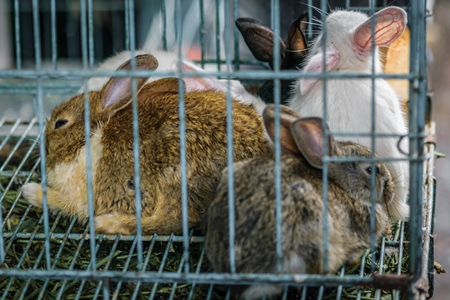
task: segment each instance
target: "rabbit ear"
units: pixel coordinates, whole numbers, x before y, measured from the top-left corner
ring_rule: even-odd
[[[291,127],[291,131],[297,146],[300,152],[313,167],[320,169],[322,168],[322,154],[331,155],[333,152],[334,144],[334,140],[330,135],[328,142],[328,150],[324,154],[323,143],[323,138],[322,119],[317,117],[311,117],[299,119],[292,123]]]
[[[309,73],[314,72],[316,73],[321,72],[323,65],[323,52],[319,50],[320,52],[310,57],[304,69],[304,71]],[[325,71],[327,72],[332,70],[337,64],[340,58],[339,52],[331,45],[326,48],[325,54]],[[299,80],[300,86],[300,91],[303,96],[318,80],[317,78],[302,78]]]
[[[373,16],[356,28],[354,35],[354,44],[359,51],[368,53],[371,49],[372,37],[372,22],[374,19],[374,39],[376,46],[387,46],[401,36],[406,26],[407,20],[407,16],[405,11],[398,7],[387,7],[374,14]]]
[[[291,23],[288,32],[288,49],[296,56],[302,57],[306,56],[307,42],[305,34],[307,23],[308,14],[306,11],[299,15],[299,16],[295,21]]]
[[[280,144],[284,153],[290,153],[296,155],[300,155],[300,153],[290,129],[291,124],[300,117],[296,112],[286,106],[280,105]],[[264,125],[268,134],[272,141],[275,141],[275,105],[271,104],[272,105],[267,105],[262,114]]]
[[[131,99],[127,99],[127,103],[121,103],[121,99],[129,98],[127,96],[131,95],[132,83],[132,77],[112,77],[104,87],[102,91],[102,109],[117,111],[128,105],[131,101]],[[139,55],[135,57],[136,65],[136,70],[155,70],[158,66],[158,62],[155,57],[149,54]],[[131,64],[131,60],[128,60],[120,66],[117,70],[126,70],[128,71],[132,69]],[[136,80],[138,89],[144,85],[148,78],[146,77],[138,77]]]
[[[199,91],[214,90],[221,86],[219,80],[208,75],[205,70],[191,63],[186,61],[181,61],[181,71],[186,72],[198,72],[200,76],[196,77],[187,77],[183,78],[185,86],[185,91],[188,92],[195,91]],[[172,66],[172,71],[180,71],[179,65],[176,61]]]
[[[268,63],[273,69],[274,49],[274,45],[273,41],[274,37],[274,32],[269,28],[263,25],[256,20],[251,18],[238,18],[235,22],[237,27],[241,33],[249,49],[257,60]],[[280,52],[278,57],[277,55],[277,59],[284,60],[284,54],[286,49],[286,45],[279,36],[278,39],[280,46],[279,48]]]

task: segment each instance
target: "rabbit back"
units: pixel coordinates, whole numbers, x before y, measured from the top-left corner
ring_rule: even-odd
[[[178,94],[164,94],[154,98],[146,96],[145,85],[138,95],[142,204],[143,216],[153,216],[161,212],[160,219],[167,218],[166,212],[174,219],[181,219],[181,184],[179,115],[178,110]],[[210,92],[193,92],[185,94],[186,149],[189,210],[189,222],[192,226],[200,220],[200,215],[206,211],[220,177],[220,172],[227,164],[226,105],[225,93]],[[102,128],[102,143],[104,149],[95,178],[96,214],[100,215],[109,213],[134,214],[134,179],[133,159],[132,110],[121,110],[111,121],[104,124]],[[262,123],[254,109],[234,101],[233,106],[233,133],[234,141],[233,148],[234,160],[239,161],[265,153],[266,147]],[[181,222],[167,231],[163,230],[162,233],[181,232]],[[121,137],[119,142],[117,136]]]
[[[323,226],[322,213],[323,203],[321,193],[322,189],[321,172],[310,168],[305,168],[306,162],[294,157],[284,156],[282,160],[281,196],[282,202],[282,231],[283,273],[323,273]],[[235,231],[236,271],[241,272],[271,273],[276,272],[275,213],[275,189],[274,185],[275,173],[274,161],[261,158],[256,158],[236,170],[234,176],[240,180],[235,185]],[[370,207],[348,197],[345,191],[330,181],[328,187],[328,216],[329,272],[335,272],[344,262],[352,262],[360,256],[370,243],[369,225]],[[215,271],[229,272],[228,192],[226,172],[224,171],[217,194],[209,209],[209,220],[206,238],[207,253]],[[387,225],[387,218],[380,205],[377,203],[377,223],[376,233],[379,237]],[[260,175],[255,178],[254,174]],[[264,169],[264,173],[259,172]]]

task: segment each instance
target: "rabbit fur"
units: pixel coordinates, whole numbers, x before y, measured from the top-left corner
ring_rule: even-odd
[[[323,50],[323,33],[315,40],[311,49],[304,68],[304,72],[321,72],[325,54],[326,72],[336,72],[343,74],[350,72],[358,72],[371,75],[373,66],[376,74],[381,73],[381,64],[378,51],[378,46],[386,46],[401,35],[407,23],[406,11],[397,7],[388,7],[376,13],[369,19],[366,14],[354,11],[337,10],[327,16],[323,29],[326,33],[326,48]],[[372,79],[353,79],[331,78],[326,80],[327,112],[327,122],[335,132],[349,132],[370,133],[372,129]],[[375,133],[407,135],[407,128],[399,99],[391,86],[383,78],[374,79],[375,114]],[[300,78],[295,85],[296,91],[290,99],[289,106],[303,116],[323,116],[324,97],[323,92],[323,81],[316,78]],[[395,196],[386,208],[392,220],[406,219],[409,215],[409,207],[406,203],[408,194],[409,182],[409,164],[404,161],[395,161],[386,164],[396,182]],[[403,138],[399,144],[399,136],[389,137],[375,137],[375,153],[379,156],[384,158],[405,159],[409,150],[407,138]],[[372,149],[372,137],[346,136],[341,135],[334,137],[339,140],[350,140]],[[375,58],[371,56],[372,41],[371,29],[372,19],[375,24]],[[375,64],[372,66],[372,57]]]
[[[132,131],[133,117],[131,106],[131,77],[112,77],[100,91],[90,91],[89,96],[91,115],[90,125],[91,129],[90,141],[91,145],[95,226],[97,232],[131,234],[136,232],[134,167],[133,160],[133,135]],[[166,78],[146,84],[147,78],[137,78],[138,89],[137,98],[139,121],[141,197],[142,201],[142,229],[144,234],[176,234],[181,232],[181,188],[179,118],[178,105],[179,99],[177,78]],[[220,177],[220,172],[227,164],[226,111],[226,95],[221,91],[192,91],[185,94],[186,147],[188,190],[188,223],[191,228],[199,222],[201,214],[205,212],[211,200]],[[45,132],[46,164],[48,179],[47,199],[49,208],[53,211],[61,211],[70,216],[78,215],[79,220],[86,221],[88,217],[88,206],[86,176],[86,150],[84,128],[84,94],[72,98],[55,109],[47,123]],[[233,100],[233,141],[234,159],[238,161],[264,154],[268,149],[261,118],[253,107]],[[22,187],[23,196],[33,205],[42,207],[42,185],[30,182]],[[151,54],[136,56],[137,70],[156,69],[159,63]],[[131,68],[129,60],[118,68],[126,71]]]
[[[292,274],[296,273],[323,274],[323,246],[322,153],[334,156],[371,157],[370,150],[356,143],[335,141],[331,135],[328,139],[329,150],[324,149],[322,144],[323,134],[321,118],[299,118],[287,108],[283,108],[281,115],[280,141],[282,149],[281,165],[282,253],[282,273]],[[275,192],[275,162],[272,154],[234,163],[235,261],[236,273],[276,273]],[[335,273],[342,264],[355,262],[370,245],[371,188],[371,164],[367,162],[328,163],[328,273]],[[230,272],[229,249],[228,200],[228,177],[226,168],[222,173],[222,177],[215,197],[208,211],[208,220],[205,241],[206,253],[215,272]],[[392,198],[395,184],[388,170],[383,163],[375,163],[376,175],[375,216],[375,236],[378,240],[389,228],[388,216],[383,208]],[[246,299],[255,299],[279,293],[283,288],[272,285],[257,285],[245,288],[241,296]],[[274,138],[274,107],[270,104],[263,113],[265,127],[272,139]]]
[[[275,34],[271,29],[263,25],[255,19],[249,18],[239,18],[235,20],[236,25],[249,49],[257,60],[268,63],[273,70],[274,58],[279,61],[280,70],[295,70],[300,69],[303,65],[304,60],[307,54],[307,39],[305,34],[308,16],[308,12],[304,12],[299,15],[297,19],[290,24],[288,31],[287,43],[278,37],[280,54],[274,55],[274,44],[273,42]],[[274,80],[266,80],[258,90],[257,95],[266,103],[274,103]],[[280,82],[280,103],[286,104],[292,93],[292,83],[296,80],[292,79],[282,79]]]
[[[257,111],[261,114],[266,104],[259,97],[248,92],[242,84],[237,80],[218,79],[208,75],[206,71],[187,60],[182,59],[180,65],[178,56],[174,53],[170,52],[145,49],[140,49],[135,51],[135,55],[140,55],[151,54],[158,62],[158,66],[155,71],[176,72],[197,72],[199,76],[183,78],[186,92],[213,90],[228,93],[237,101],[247,105],[253,105]],[[131,51],[125,50],[105,60],[98,68],[98,70],[115,70],[132,56]],[[87,91],[100,91],[110,78],[104,77],[91,77],[84,86],[79,89],[78,93],[83,93],[87,88]],[[155,75],[147,78],[147,83],[163,78]]]

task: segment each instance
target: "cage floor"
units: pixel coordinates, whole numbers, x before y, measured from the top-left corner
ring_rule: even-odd
[[[88,226],[78,223],[76,218],[70,219],[59,213],[49,215],[49,233],[50,257],[46,256],[44,221],[43,212],[29,205],[21,196],[20,187],[28,181],[40,181],[39,175],[40,171],[38,136],[31,134],[38,132],[38,121],[34,119],[29,122],[0,120],[0,199],[2,207],[2,246],[0,243],[0,254],[4,255],[4,262],[0,267],[0,272],[7,276],[0,276],[0,299],[208,299],[232,299],[229,287],[211,284],[202,284],[185,281],[176,283],[150,282],[152,274],[170,273],[182,275],[184,271],[183,238],[179,236],[143,236],[142,265],[139,269],[138,262],[137,239],[133,236],[119,235],[115,236],[95,235],[95,254],[91,250]],[[392,225],[391,233],[382,240],[373,253],[367,251],[358,265],[342,268],[338,275],[342,276],[351,274],[363,277],[372,274],[372,270],[379,274],[402,274],[408,272],[408,244],[404,222]],[[403,299],[401,292],[376,290],[359,287],[343,288],[286,288],[280,299]],[[50,270],[72,270],[106,272],[138,272],[145,269],[149,277],[146,282],[132,281],[106,280],[94,277],[81,280],[66,279],[56,280],[48,278],[26,279],[8,277],[8,271],[21,269],[31,272],[38,270]],[[207,276],[210,271],[203,247],[203,237],[191,231],[189,259],[190,272]],[[91,257],[95,255],[95,266],[93,265]]]

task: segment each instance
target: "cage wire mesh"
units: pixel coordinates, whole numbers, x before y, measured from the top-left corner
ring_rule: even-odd
[[[431,297],[433,290],[433,253],[432,238],[435,180],[433,176],[434,154],[434,141],[425,137],[434,135],[434,126],[430,114],[430,100],[427,96],[427,80],[425,52],[425,29],[426,13],[424,0],[399,1],[392,3],[404,7],[408,14],[408,25],[410,32],[410,70],[404,74],[371,74],[369,78],[403,79],[409,82],[408,112],[410,183],[409,203],[411,209],[409,221],[393,223],[390,232],[379,241],[372,240],[372,247],[366,251],[357,264],[341,268],[336,274],[327,275],[214,273],[205,254],[203,231],[188,229],[188,206],[186,136],[182,121],[180,133],[182,201],[182,234],[143,235],[138,217],[136,234],[107,235],[95,232],[93,216],[92,170],[86,171],[90,223],[79,223],[77,217],[67,217],[60,211],[49,212],[45,191],[42,210],[33,206],[23,198],[20,187],[29,182],[41,182],[45,189],[47,181],[44,129],[46,119],[55,105],[64,101],[77,92],[88,93],[78,88],[90,78],[97,76],[181,76],[185,78],[202,75],[172,71],[121,71],[95,70],[96,63],[118,51],[126,49],[134,53],[143,45],[181,53],[192,51],[192,59],[209,73],[205,75],[240,80],[249,87],[270,78],[274,78],[275,102],[279,102],[280,79],[296,79],[302,76],[298,71],[280,70],[280,64],[274,60],[273,71],[248,55],[233,22],[238,16],[250,16],[272,25],[275,34],[282,36],[286,23],[292,21],[300,11],[307,10],[311,24],[321,17],[316,8],[326,12],[335,7],[360,10],[371,14],[390,3],[379,1],[304,1],[306,5],[276,0],[261,5],[258,1],[179,1],[132,1],[55,1],[26,1],[10,0],[2,13],[9,20],[14,66],[0,70],[0,105],[3,109],[0,121],[0,199],[1,203],[0,252],[0,299],[233,299],[231,287],[240,284],[277,284],[285,288],[279,297],[283,299],[406,299]],[[134,167],[136,183],[140,180],[140,166],[137,162]],[[136,196],[136,217],[140,215],[140,196]],[[138,142],[135,138],[133,156],[138,159]],[[90,136],[90,122],[85,120],[85,133]],[[137,114],[136,97],[133,97],[133,114]],[[138,128],[134,121],[133,136],[138,137]],[[280,45],[274,42],[274,53],[280,52]],[[312,39],[316,31],[308,30],[308,37]],[[323,73],[321,78],[332,78],[333,74]],[[232,133],[232,124],[228,121],[227,132]],[[280,156],[280,148],[276,146],[275,156]],[[87,166],[93,158],[88,151]],[[186,95],[180,91],[180,104]],[[228,163],[233,161],[229,148]],[[275,189],[280,189],[280,182],[274,184]],[[181,104],[180,121],[184,117]],[[92,147],[87,138],[86,147]],[[275,202],[281,203],[279,194]],[[227,105],[229,116],[232,108]]]

